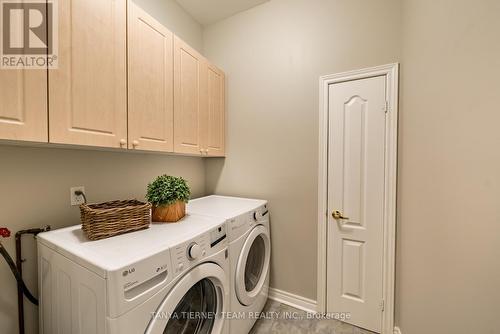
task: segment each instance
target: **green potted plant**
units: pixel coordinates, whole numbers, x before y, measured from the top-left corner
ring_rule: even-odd
[[[188,201],[190,197],[190,189],[185,180],[181,177],[177,177],[166,175],[161,175],[148,184],[146,198],[152,205],[152,220],[155,222],[177,222],[185,216],[185,205]]]

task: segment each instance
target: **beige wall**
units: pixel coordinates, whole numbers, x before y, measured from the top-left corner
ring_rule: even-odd
[[[146,185],[154,177],[164,173],[183,176],[188,180],[195,197],[205,195],[205,180],[204,163],[201,158],[196,158],[137,153],[19,147],[5,146],[0,143],[0,226],[6,226],[14,232],[22,229],[36,227],[48,224],[57,227],[79,224],[79,208],[69,206],[69,188],[72,186],[85,185],[89,201],[103,201],[121,198],[133,198],[144,199]],[[174,0],[139,0],[138,4],[186,41],[198,50],[202,49],[202,27],[183,11]],[[17,333],[17,300],[16,283],[4,260],[0,258],[0,333]],[[23,252],[27,260],[24,265],[24,275],[31,290],[36,292],[36,255],[33,240],[26,236]],[[27,334],[37,333],[37,308],[25,301],[25,320]],[[15,255],[14,236],[2,242],[14,258]]]
[[[320,75],[399,61],[400,0],[367,1],[363,0],[314,0],[273,0],[269,2],[210,26],[204,32],[204,51],[206,56],[226,71],[227,77],[228,143],[226,160],[214,159],[207,162],[207,192],[265,198],[271,202],[272,263],[271,285],[276,288],[316,300],[317,221],[318,99],[318,80]]]
[[[473,333],[498,333],[500,326],[499,307],[500,259],[500,110],[497,104],[500,92],[500,2],[496,0],[405,0],[403,8],[403,36],[400,137],[399,236],[397,305],[397,321],[404,334]]]

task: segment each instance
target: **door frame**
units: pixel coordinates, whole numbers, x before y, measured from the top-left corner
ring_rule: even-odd
[[[320,95],[319,104],[319,153],[318,186],[318,244],[317,289],[317,312],[326,313],[327,285],[327,243],[328,207],[327,203],[328,179],[328,133],[329,85],[333,84],[385,75],[387,84],[386,91],[387,108],[385,146],[385,195],[383,249],[383,293],[384,303],[382,317],[382,334],[392,334],[394,330],[395,266],[396,240],[397,169],[398,109],[398,98],[399,62],[375,67],[322,76],[319,80]]]

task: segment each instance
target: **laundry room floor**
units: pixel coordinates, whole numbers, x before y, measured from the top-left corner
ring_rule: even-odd
[[[306,319],[300,320],[284,319],[281,317],[272,317],[272,319],[261,319],[256,322],[249,334],[266,334],[270,333],[279,334],[301,334],[305,333],[326,334],[375,334],[375,333],[335,320],[314,320]],[[269,314],[273,312],[277,312],[282,315],[287,314],[291,314],[298,315],[299,318],[305,317],[306,313],[305,312],[269,299],[263,311]]]

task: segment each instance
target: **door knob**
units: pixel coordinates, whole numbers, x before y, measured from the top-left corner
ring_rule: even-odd
[[[135,139],[132,143],[132,144],[134,148],[138,146],[139,144],[140,143],[136,140]]]
[[[124,139],[121,139],[120,142],[119,141],[121,147],[125,146],[127,143],[128,142]]]
[[[334,210],[332,213],[332,216],[333,218],[338,220],[339,219],[346,220],[350,218],[348,217],[344,217],[342,212],[338,210]]]

